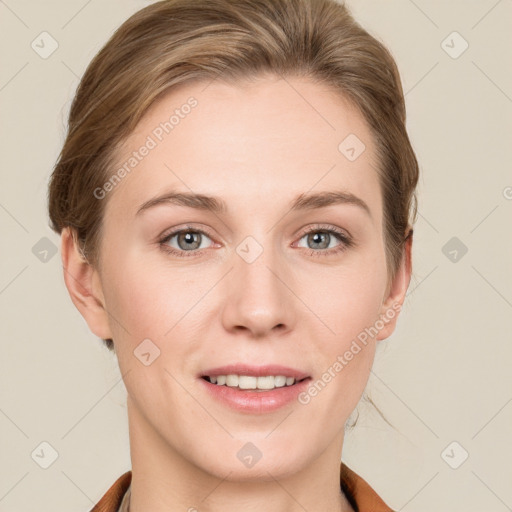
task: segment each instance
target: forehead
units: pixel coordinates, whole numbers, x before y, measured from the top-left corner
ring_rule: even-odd
[[[136,209],[143,200],[172,186],[182,190],[221,195],[228,201],[245,201],[256,198],[290,198],[312,189],[347,188],[350,192],[366,197],[369,202],[379,202],[374,142],[369,127],[360,113],[345,97],[322,84],[315,83],[305,78],[266,77],[259,79],[234,83],[220,81],[185,84],[167,93],[154,103],[119,150],[114,172],[123,166],[126,171],[109,200],[109,208],[119,207]]]

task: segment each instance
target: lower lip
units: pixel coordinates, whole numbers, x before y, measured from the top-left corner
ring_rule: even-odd
[[[213,384],[203,378],[199,378],[206,391],[222,403],[238,411],[256,414],[268,413],[279,409],[285,406],[291,402],[297,400],[297,396],[307,388],[311,379],[309,378],[290,386],[286,386],[265,391],[253,390],[243,390],[222,385]]]

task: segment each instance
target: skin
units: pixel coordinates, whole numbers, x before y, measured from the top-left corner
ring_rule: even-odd
[[[411,275],[411,239],[407,242],[402,263],[393,282],[387,280],[381,198],[375,149],[370,130],[360,113],[340,95],[307,79],[267,76],[234,85],[222,82],[186,84],[162,97],[146,114],[117,155],[120,166],[170,114],[193,96],[199,103],[107,196],[100,252],[102,266],[94,268],[81,258],[68,229],[62,232],[62,255],[66,285],[73,301],[96,336],[113,339],[127,394],[132,470],[131,512],[185,510],[194,507],[202,512],[228,510],[265,511],[352,511],[338,484],[345,423],[363,393],[372,366],[377,342],[388,337],[395,328],[398,312],[306,406],[295,401],[278,411],[258,415],[241,413],[213,400],[201,387],[197,375],[208,368],[236,362],[286,365],[306,371],[315,382],[350,346],[354,338],[396,305],[402,305]],[[221,213],[164,203],[136,216],[142,203],[170,189],[219,196],[226,202],[229,211]],[[337,189],[353,193],[368,205],[370,214],[354,204],[337,204],[317,209],[290,212],[289,203],[300,194]],[[173,227],[184,229],[188,223],[209,233],[192,256],[180,257],[165,251],[164,246],[186,253],[186,241],[178,245],[177,235],[164,245],[158,241]],[[335,254],[332,250],[344,244],[333,235],[322,246],[303,231],[320,225],[316,232],[335,227],[351,235],[354,244]],[[338,149],[339,143],[352,132],[365,144],[366,150],[352,163]],[[250,235],[264,248],[262,254],[250,264],[240,257],[235,248]],[[160,356],[147,367],[132,352],[147,337],[160,349]],[[249,441],[258,447],[263,457],[250,469],[235,455]]]

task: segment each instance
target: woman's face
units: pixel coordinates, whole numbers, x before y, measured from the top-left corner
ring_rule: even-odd
[[[240,479],[291,474],[329,452],[339,461],[344,424],[355,407],[367,383],[377,341],[391,334],[408,280],[400,272],[391,296],[386,294],[387,282],[381,196],[374,143],[366,122],[350,104],[321,85],[303,79],[266,77],[251,83],[229,85],[220,81],[181,86],[155,103],[120,150],[112,183],[96,193],[106,204],[101,246],[102,269],[96,276],[105,317],[87,318],[93,331],[104,338],[107,331],[113,339],[127,391],[130,429],[147,448],[222,478]],[[260,386],[274,389],[239,389],[237,382],[243,387]],[[223,386],[223,375],[242,375],[241,380],[229,376]],[[206,381],[206,376],[217,377],[217,384]]]

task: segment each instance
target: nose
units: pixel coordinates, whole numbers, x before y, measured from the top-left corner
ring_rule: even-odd
[[[253,262],[241,251],[233,254],[233,268],[224,283],[226,287],[226,299],[222,312],[222,323],[228,332],[244,331],[253,338],[261,338],[287,332],[293,328],[296,318],[296,311],[294,307],[294,295],[290,288],[291,274],[285,264],[271,249],[265,249]],[[250,250],[254,251],[255,247],[251,245]]]

